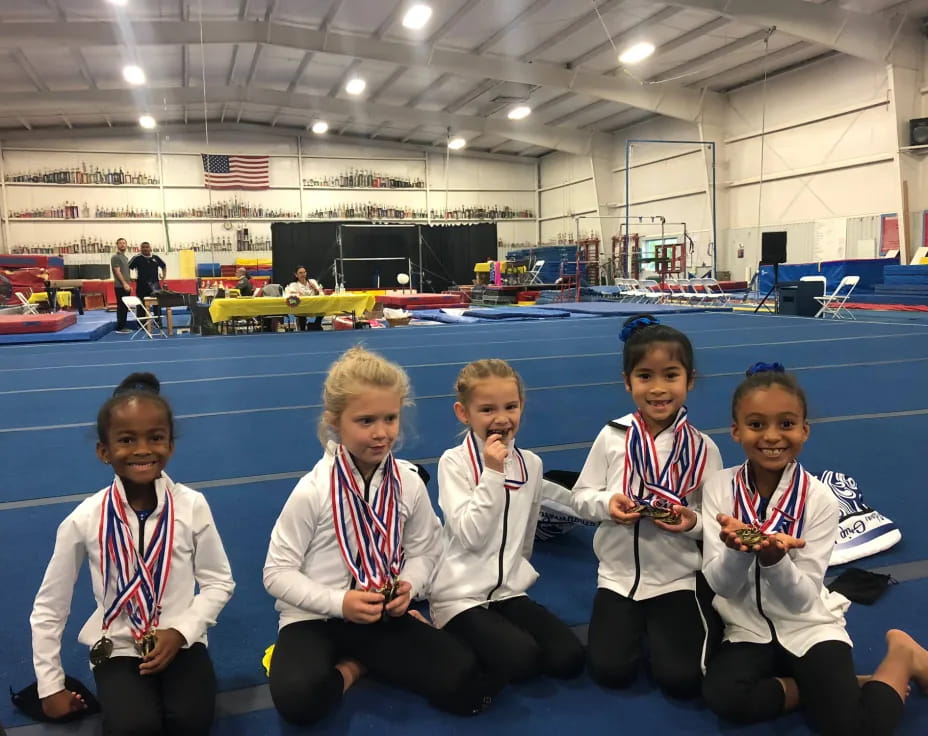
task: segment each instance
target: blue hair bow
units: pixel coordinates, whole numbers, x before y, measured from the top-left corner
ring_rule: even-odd
[[[660,323],[656,318],[646,317],[641,317],[631,321],[624,326],[620,333],[620,338],[623,343],[627,341],[637,330],[650,325],[659,325]]]
[[[750,367],[747,372],[747,376],[752,376],[758,373],[769,372],[780,373],[784,373],[785,369],[783,365],[777,362],[771,363],[757,362]]]

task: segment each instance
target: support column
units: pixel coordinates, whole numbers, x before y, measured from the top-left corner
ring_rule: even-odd
[[[581,237],[584,232],[595,231],[600,240],[600,263],[612,256],[611,239],[618,229],[619,220],[609,204],[617,201],[618,197],[613,170],[615,166],[616,142],[615,137],[598,135],[594,139],[591,148],[591,166],[596,204],[596,212],[593,214],[601,219],[595,220],[581,220]]]
[[[887,78],[889,109],[895,128],[896,151],[894,157],[894,163],[896,176],[894,196],[899,229],[900,264],[908,264],[924,238],[922,223],[922,212],[928,208],[928,192],[923,180],[928,170],[928,149],[913,151],[902,150],[910,145],[909,132],[909,119],[921,116],[922,110],[920,87],[922,76],[921,71],[889,65],[887,69]]]
[[[697,123],[699,140],[715,144],[702,146],[702,154],[704,162],[706,203],[711,230],[711,234],[707,240],[711,240],[711,255],[706,255],[706,250],[702,248],[702,255],[697,251],[696,267],[701,263],[700,254],[709,259],[713,277],[717,277],[718,269],[729,271],[732,278],[737,280],[741,275],[737,265],[735,253],[723,252],[722,245],[725,241],[723,234],[729,227],[729,198],[727,185],[728,171],[726,149],[721,115],[717,110],[710,121],[704,115]]]

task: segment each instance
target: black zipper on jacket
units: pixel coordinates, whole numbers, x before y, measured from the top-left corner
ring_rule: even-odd
[[[149,515],[148,513],[144,516],[138,516],[139,524],[139,553],[140,557],[144,558],[145,542],[144,544],[145,524]]]
[[[640,519],[635,522],[634,529],[633,546],[635,569],[635,578],[633,584],[628,593],[628,598],[634,599],[634,595],[640,582],[641,573],[639,541],[640,523]],[[639,496],[642,495],[644,488],[643,479],[639,487]]]
[[[487,596],[488,600],[492,599],[492,595],[499,589],[503,581],[504,569],[504,555],[508,532],[508,517],[510,506],[510,490],[505,488],[506,497],[504,511],[502,537],[498,558],[498,579],[496,584],[491,590]]]
[[[776,631],[772,621],[764,612],[761,600],[760,573],[761,574],[759,561],[755,560],[755,585],[756,603],[759,613],[767,623],[770,630],[772,643],[777,641]]]

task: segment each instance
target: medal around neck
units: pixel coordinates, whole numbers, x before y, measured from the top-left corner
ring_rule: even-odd
[[[136,650],[141,658],[144,658],[150,654],[155,648],[157,644],[157,636],[153,631],[149,631],[139,640],[135,643]]]
[[[91,665],[95,667],[100,665],[112,656],[113,648],[113,642],[104,634],[90,649],[89,657]]]

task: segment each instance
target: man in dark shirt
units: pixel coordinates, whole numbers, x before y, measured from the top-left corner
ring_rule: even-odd
[[[116,299],[117,317],[117,324],[116,331],[120,333],[128,333],[132,331],[127,328],[127,319],[128,309],[121,299],[126,296],[131,296],[131,288],[129,268],[129,261],[126,255],[127,247],[127,242],[125,238],[118,238],[116,242],[117,251],[111,258],[111,267],[114,283],[114,290]]]
[[[142,300],[160,290],[160,280],[166,277],[166,264],[159,256],[153,255],[150,243],[146,241],[140,244],[140,252],[129,261],[129,268],[136,271],[136,296]],[[155,304],[154,312],[160,326],[160,307]],[[143,311],[140,307],[137,311],[139,317],[145,316]]]

